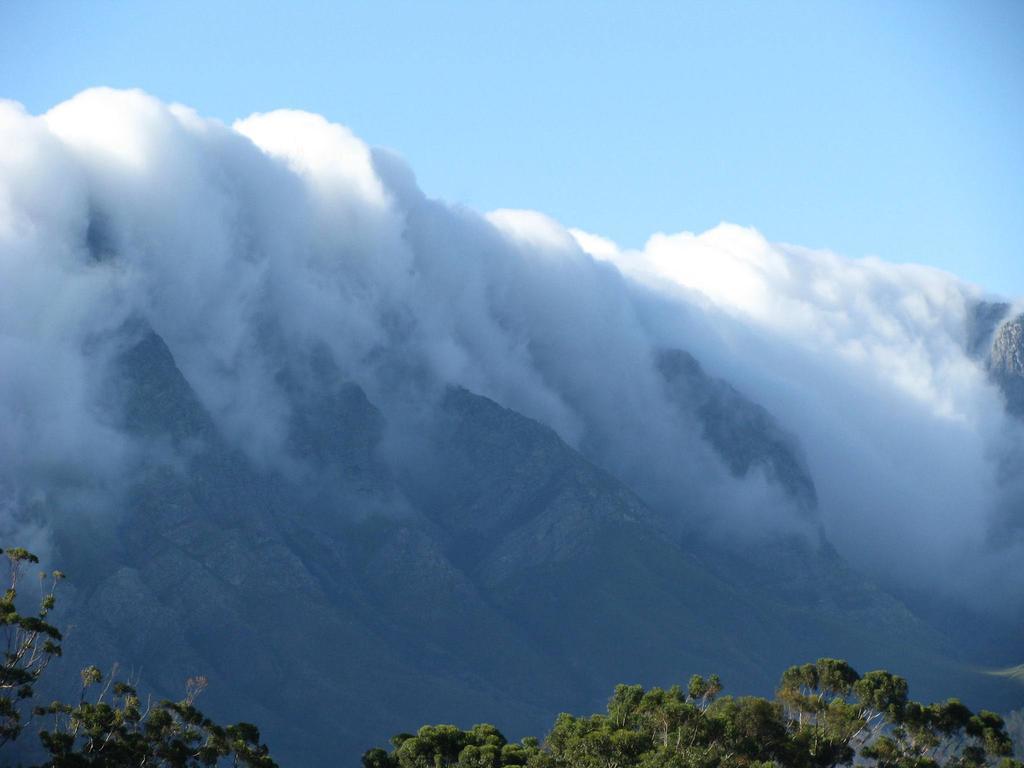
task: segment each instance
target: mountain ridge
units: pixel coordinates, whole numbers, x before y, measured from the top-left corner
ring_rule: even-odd
[[[484,716],[526,733],[559,706],[595,707],[610,685],[625,680],[665,684],[690,671],[720,672],[739,689],[768,690],[777,664],[830,653],[910,671],[926,687],[963,686],[964,677],[939,637],[900,605],[854,572],[825,544],[784,537],[743,551],[708,540],[679,540],[661,516],[613,477],[576,452],[549,428],[460,387],[446,388],[425,441],[433,458],[424,477],[380,465],[381,415],[357,385],[338,380],[319,395],[297,395],[288,445],[327,466],[328,483],[310,493],[307,478],[260,467],[224,440],[158,335],[137,330],[116,363],[127,429],[140,440],[179,446],[172,458],[165,450],[146,453],[114,535],[92,543],[96,579],[76,585],[70,614],[80,629],[63,665],[120,662],[142,670],[146,684],[172,698],[185,677],[202,672],[211,679],[207,708],[260,722],[277,755],[307,765],[331,764],[339,752],[353,754],[407,722]],[[289,713],[310,697],[337,702],[329,715],[296,723]],[[59,551],[76,549],[79,570],[86,571],[85,542],[60,536]],[[333,743],[310,753],[308,739],[329,733]]]

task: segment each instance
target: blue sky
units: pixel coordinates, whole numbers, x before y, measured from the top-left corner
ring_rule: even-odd
[[[773,240],[940,266],[1003,295],[1024,295],[1024,2],[649,2],[365,2],[62,2],[6,0],[0,3],[0,97],[13,98],[37,113],[91,85],[137,87],[225,120],[279,107],[306,108],[348,125],[369,143],[392,147],[409,159],[426,193],[482,209],[525,207],[543,210],[564,222],[637,247],[654,231],[703,230],[723,220],[756,227]]]

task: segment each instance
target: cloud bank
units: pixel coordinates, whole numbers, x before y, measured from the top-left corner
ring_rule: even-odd
[[[0,533],[10,531],[25,507],[89,508],[96,491],[116,487],[136,451],[103,404],[103,383],[127,321],[141,318],[164,338],[192,386],[228,438],[266,464],[283,461],[290,404],[279,374],[326,350],[346,377],[360,384],[388,418],[393,444],[446,384],[459,384],[543,422],[684,525],[734,535],[796,530],[807,523],[763,476],[733,477],[688,415],[671,404],[652,359],[663,348],[684,348],[797,435],[818,490],[820,524],[839,550],[878,578],[963,599],[1022,606],[1022,496],[999,472],[1022,439],[979,361],[966,354],[968,317],[980,291],[944,272],[768,242],[756,230],[725,224],[703,233],[656,234],[639,250],[623,249],[597,235],[567,229],[539,212],[503,210],[484,215],[425,197],[402,158],[364,143],[345,128],[308,113],[281,110],[225,125],[137,92],[94,88],[36,117],[14,102],[0,102],[0,418]]]

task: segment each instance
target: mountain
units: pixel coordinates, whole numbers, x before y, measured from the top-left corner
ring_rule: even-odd
[[[160,452],[138,471],[115,533],[116,551],[104,539],[93,549],[89,563],[78,554],[74,569],[93,578],[77,582],[72,624],[83,628],[69,645],[69,668],[86,662],[130,664],[159,695],[178,696],[186,676],[202,673],[211,679],[208,708],[260,723],[287,764],[321,765],[358,752],[371,732],[378,738],[401,722],[426,718],[438,711],[457,717],[476,708],[523,722],[544,713],[543,700],[523,702],[514,689],[524,681],[539,689],[560,679],[559,669],[537,652],[523,632],[496,612],[473,583],[447,560],[425,520],[378,514],[393,508],[394,484],[372,456],[380,416],[356,387],[343,385],[308,404],[322,408],[316,413],[296,411],[291,442],[332,463],[331,482],[310,484],[254,465],[219,436],[160,338],[148,332],[121,357],[127,427],[140,436],[171,436],[189,449],[168,462]],[[68,538],[60,550],[82,552],[81,542]],[[321,702],[318,713],[295,717],[312,701]],[[144,415],[132,407],[144,397],[153,405]]]
[[[260,463],[229,443],[159,336],[141,323],[124,328],[122,350],[110,368],[108,403],[115,421],[140,449],[116,516],[92,530],[79,526],[56,529],[57,559],[72,576],[65,617],[72,626],[64,661],[49,673],[51,681],[72,681],[79,666],[120,664],[157,696],[179,697],[186,677],[201,673],[211,680],[203,705],[213,716],[257,722],[282,765],[318,766],[353,761],[364,748],[421,721],[501,721],[512,735],[538,731],[559,708],[596,709],[615,682],[669,685],[697,672],[722,674],[729,690],[771,693],[778,668],[823,655],[844,656],[863,669],[886,665],[910,676],[922,698],[964,691],[989,703],[1007,701],[1007,684],[970,673],[942,637],[842,560],[821,536],[781,537],[750,547],[684,536],[620,481],[569,446],[552,429],[461,387],[443,388],[411,443],[421,446],[414,460],[391,460],[382,449],[387,419],[362,390],[322,359],[277,377],[292,406],[286,445],[293,462]],[[701,415],[707,438],[737,472],[759,466],[810,510],[814,486],[799,460],[798,447],[766,411],[706,374],[692,356],[673,351],[657,361],[677,403]]]
[[[1000,710],[1024,704],[1016,682],[975,671],[1018,665],[1024,606],[1024,427],[1000,408],[1020,413],[1020,323],[1009,304],[976,302],[977,289],[947,273],[770,241],[753,228],[724,223],[705,232],[659,232],[637,250],[564,226],[536,210],[477,211],[429,197],[402,158],[317,115],[286,109],[227,124],[136,91],[92,89],[41,115],[0,100],[0,176],[0,545],[25,545],[71,576],[59,595],[68,657],[46,675],[64,699],[77,697],[78,666],[119,662],[145,693],[176,697],[192,674],[210,679],[202,704],[217,720],[254,720],[286,763],[317,766],[354,758],[366,746],[424,720],[486,718],[522,734],[543,728],[557,707],[591,712],[618,681],[668,685],[695,673],[719,672],[732,692],[771,693],[778,669],[822,655],[846,657],[861,670],[884,665],[909,676],[920,699],[963,694],[971,704]]]

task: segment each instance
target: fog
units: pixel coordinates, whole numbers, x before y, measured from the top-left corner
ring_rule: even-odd
[[[398,446],[447,384],[461,385],[544,423],[682,524],[724,535],[753,537],[822,527],[836,548],[881,580],[1015,612],[1024,598],[1023,546],[1022,493],[1013,461],[1024,441],[979,360],[967,355],[968,316],[981,291],[944,272],[768,242],[757,230],[724,223],[704,233],[656,234],[635,251],[529,211],[480,212],[428,198],[398,154],[370,147],[345,128],[308,113],[283,111],[253,116],[228,126],[136,91],[92,89],[35,117],[13,102],[0,102],[0,448],[0,535],[24,535],[43,547],[49,514],[102,514],[101,491],[115,492],[139,448],[119,428],[104,399],[104,382],[129,320],[144,320],[165,340],[186,377],[227,438],[265,466],[286,462],[289,400],[278,375],[326,348],[345,377],[361,385],[391,425],[386,446]],[[762,474],[733,478],[690,415],[670,404],[653,357],[664,348],[688,349],[707,370],[768,409],[799,441],[819,496],[818,520],[808,521]]]

